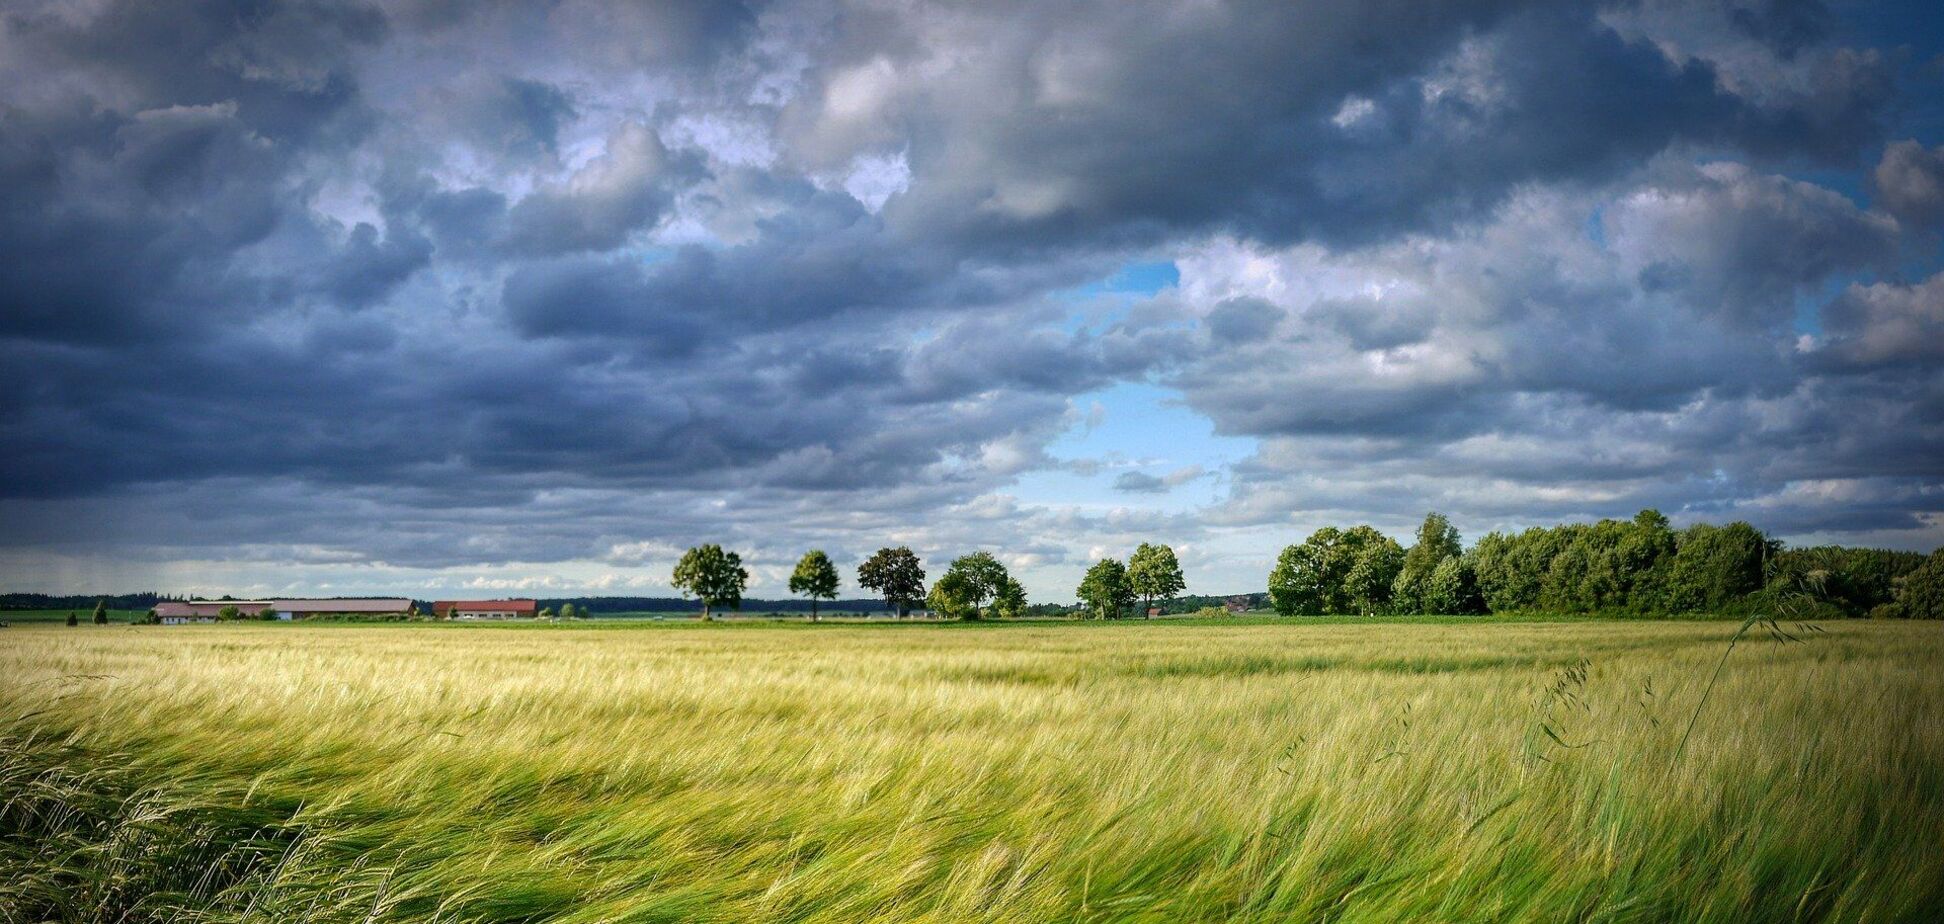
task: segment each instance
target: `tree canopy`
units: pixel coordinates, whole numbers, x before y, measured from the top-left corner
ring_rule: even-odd
[[[1143,602],[1142,613],[1146,615],[1156,600],[1166,600],[1185,589],[1185,579],[1174,550],[1169,545],[1152,545],[1142,542],[1127,562],[1127,578],[1132,590]]]
[[[1099,561],[1086,572],[1076,593],[1096,618],[1113,619],[1119,618],[1123,610],[1137,598],[1128,580],[1126,567],[1118,560],[1109,558]]]
[[[926,599],[925,572],[917,555],[907,547],[902,546],[894,548],[882,548],[859,566],[858,573],[859,586],[877,592],[898,616],[904,617],[911,607]]]
[[[836,569],[826,553],[818,548],[806,553],[798,562],[788,582],[790,592],[808,596],[812,602],[812,622],[818,619],[817,600],[835,600],[840,586],[840,579]]]
[[[712,620],[711,609],[718,606],[739,607],[749,576],[737,553],[725,551],[719,545],[711,543],[689,549],[675,566],[671,583],[686,595],[693,595],[703,603],[702,619]]]

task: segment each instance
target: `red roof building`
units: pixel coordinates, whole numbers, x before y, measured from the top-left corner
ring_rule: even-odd
[[[475,619],[524,618],[535,617],[537,610],[537,601],[530,599],[509,600],[434,601],[434,614],[441,618]]]

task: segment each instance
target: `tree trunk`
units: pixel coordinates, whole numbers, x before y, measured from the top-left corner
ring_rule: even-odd
[[[813,607],[812,618],[812,622],[819,622],[817,599],[813,598],[812,603]]]
[[[703,607],[701,617],[702,621],[706,622],[713,621],[710,611],[709,605],[705,600]]]

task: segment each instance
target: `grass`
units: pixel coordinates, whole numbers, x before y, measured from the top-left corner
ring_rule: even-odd
[[[0,636],[0,920],[608,921],[1933,921],[1944,912],[1944,636],[1934,624],[1842,622],[1798,645],[1750,634],[1732,653],[1698,719],[1693,711],[1735,625],[1717,622],[1165,621],[1119,624],[787,626],[762,623],[467,627],[424,625],[18,626]]]

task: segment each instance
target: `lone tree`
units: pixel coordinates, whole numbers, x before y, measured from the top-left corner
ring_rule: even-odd
[[[711,608],[718,606],[740,607],[742,591],[747,587],[748,573],[742,566],[740,556],[733,552],[725,552],[718,544],[706,544],[688,550],[673,569],[672,584],[686,595],[693,594],[703,603],[701,620],[712,621]]]
[[[66,626],[73,627],[78,626],[79,622],[76,613],[71,610],[67,615],[65,622]]]
[[[220,608],[217,614],[218,621],[233,621],[241,618],[241,614],[240,609],[231,603]]]
[[[962,595],[971,608],[970,618],[978,618],[980,606],[988,599],[995,599],[1011,578],[1005,566],[988,552],[980,551],[955,559],[948,568],[945,578],[956,578],[963,581],[963,587],[954,592]]]
[[[98,600],[97,604],[93,611],[92,618],[93,625],[108,625],[107,609],[105,605],[105,600]]]
[[[1126,568],[1120,561],[1111,558],[1101,560],[1087,571],[1077,591],[1079,598],[1086,603],[1097,618],[1117,619],[1124,608],[1134,600],[1136,596],[1128,581]]]
[[[895,548],[882,548],[858,567],[859,586],[876,592],[886,600],[888,606],[901,618],[906,616],[910,607],[925,599],[925,573],[917,556],[907,547],[900,546]]]
[[[815,548],[805,554],[797,564],[788,582],[790,592],[807,595],[812,601],[812,622],[819,621],[818,600],[832,600],[836,598],[840,583],[838,572],[825,552]]]
[[[1171,598],[1185,588],[1185,580],[1175,553],[1170,546],[1142,543],[1127,562],[1127,577],[1132,590],[1143,602],[1143,615],[1150,615],[1155,599],[1165,600]]]
[[[580,613],[573,602],[566,602],[562,604],[559,613],[560,620],[571,620],[579,618]]]

